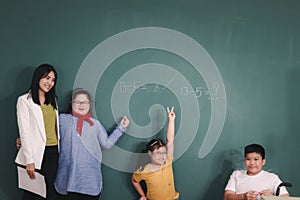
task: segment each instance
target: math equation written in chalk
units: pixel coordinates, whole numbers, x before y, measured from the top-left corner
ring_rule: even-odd
[[[187,85],[183,85],[177,88],[176,95],[181,94],[179,95],[187,96],[191,95],[197,97],[195,98],[206,97],[210,100],[215,100],[222,99],[225,97],[218,93],[219,86],[220,86],[218,82],[214,82],[208,90],[206,87],[200,85],[195,87],[192,87]],[[166,90],[167,86],[155,83],[147,84],[141,82],[136,80],[132,80],[134,81],[120,81],[119,84],[119,90],[120,94],[135,93],[143,91],[145,92],[154,93],[162,93]]]

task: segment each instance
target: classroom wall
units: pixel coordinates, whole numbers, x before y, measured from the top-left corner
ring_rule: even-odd
[[[60,111],[64,112],[68,106],[70,90],[75,87],[85,87],[93,94],[95,101],[93,112],[94,116],[101,121],[108,132],[125,113],[131,120],[131,127],[112,150],[105,151],[103,165],[104,187],[101,199],[107,200],[118,199],[139,199],[130,182],[130,176],[134,169],[144,162],[143,147],[148,140],[154,137],[165,137],[166,117],[165,106],[175,106],[176,117],[175,160],[173,164],[176,188],[180,192],[182,199],[196,200],[214,200],[223,198],[223,191],[232,169],[243,168],[243,147],[250,143],[260,143],[267,149],[265,170],[277,173],[283,181],[291,182],[294,186],[289,189],[292,196],[300,196],[300,177],[297,172],[300,166],[300,161],[298,157],[300,133],[299,119],[300,51],[299,1],[295,0],[159,0],[109,0],[75,0],[71,1],[45,0],[35,0],[17,1],[1,1],[0,12],[0,82],[1,132],[0,199],[7,200],[20,199],[22,192],[17,186],[16,166],[14,160],[16,153],[15,140],[18,135],[15,106],[17,97],[29,88],[34,68],[42,63],[54,64],[58,72],[58,82],[57,87]]]

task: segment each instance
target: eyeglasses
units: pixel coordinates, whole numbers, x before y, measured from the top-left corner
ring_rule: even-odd
[[[91,103],[88,101],[73,101],[74,104],[78,106],[82,105],[85,106],[89,105]]]
[[[161,151],[156,151],[151,153],[156,156],[162,156],[167,154],[167,152],[166,151],[160,152]]]

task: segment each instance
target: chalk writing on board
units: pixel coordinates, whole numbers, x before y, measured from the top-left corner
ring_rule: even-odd
[[[77,73],[73,88],[82,87],[88,89],[93,97],[96,94],[99,81],[114,60],[131,52],[151,48],[169,52],[182,58],[189,62],[202,78],[205,83],[203,86],[199,84],[193,85],[179,72],[173,68],[163,64],[157,63],[144,63],[133,67],[123,74],[121,78],[114,86],[110,100],[111,106],[110,108],[115,122],[119,121],[119,117],[126,114],[130,118],[130,108],[129,103],[131,98],[138,90],[133,90],[136,88],[146,90],[151,84],[155,95],[161,95],[159,92],[167,91],[173,93],[181,104],[181,119],[186,119],[191,118],[195,120],[184,120],[178,127],[175,143],[180,143],[174,156],[174,161],[181,157],[192,143],[199,130],[200,114],[200,101],[195,94],[203,98],[206,94],[208,99],[212,97],[217,101],[211,101],[211,116],[207,130],[197,156],[201,159],[207,156],[215,146],[222,132],[225,120],[227,106],[225,87],[219,70],[215,63],[206,50],[197,41],[183,33],[175,30],[159,27],[142,27],[123,31],[108,38],[100,43],[89,53],[82,63]],[[128,151],[115,145],[114,148],[106,152],[103,157],[103,164],[117,170],[131,173],[136,170],[136,166],[128,165],[128,159],[133,163],[137,163],[141,154]],[[161,104],[157,103],[149,108],[150,123],[143,126],[139,125],[132,120],[129,128],[126,133],[137,138],[147,138],[156,135],[163,127],[157,125],[154,114],[166,109]],[[186,93],[186,96],[180,94],[180,87],[190,87],[187,91],[195,91]],[[95,107],[92,107],[93,116],[97,118]],[[166,113],[164,112],[163,125],[167,119]],[[127,80],[140,80],[133,84]],[[193,112],[188,112],[190,108],[194,108]],[[122,81],[124,81],[123,86],[118,85]],[[153,83],[161,84],[153,87]],[[218,83],[214,86],[214,82]],[[148,133],[146,137],[144,133]],[[87,76],[90,81],[87,81]]]
[[[219,83],[215,81],[210,89],[211,90],[206,89],[202,86],[198,86],[190,89],[188,86],[186,86],[180,87],[180,94],[184,95],[185,96],[190,95],[194,95],[198,98],[202,97],[203,96],[207,96],[209,100],[214,100],[223,99],[224,97],[225,96],[220,96],[218,92],[219,87]]]
[[[219,95],[218,91],[219,87],[219,83],[218,82],[214,82],[211,87],[210,90],[203,86],[197,86],[193,88],[188,87],[190,86],[185,86],[185,85],[178,88],[180,94],[184,96],[194,95],[198,98],[208,96],[206,97],[210,100],[214,100],[223,99],[224,97]],[[119,90],[120,94],[143,91],[153,93],[162,93],[165,91],[166,87],[159,84],[154,84],[156,83],[150,84],[144,84],[141,82],[135,80],[133,81],[120,81],[119,84],[120,88]]]

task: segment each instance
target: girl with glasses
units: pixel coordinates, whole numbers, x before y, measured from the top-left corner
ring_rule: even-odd
[[[103,180],[101,169],[102,153],[102,148],[109,149],[114,145],[126,130],[129,124],[129,120],[125,115],[118,125],[112,133],[109,136],[100,122],[92,117],[90,111],[92,99],[88,91],[79,87],[78,89],[73,90],[72,101],[72,110],[70,114],[60,114],[60,149],[59,164],[55,183],[55,187],[58,193],[65,195],[66,199],[73,200],[99,200],[100,195],[102,190]]]
[[[166,143],[160,139],[153,139],[145,146],[152,161],[143,168],[138,169],[132,176],[132,183],[136,190],[140,196],[139,200],[145,200],[149,199],[154,200],[170,200],[179,199],[179,193],[175,189],[174,179],[173,174],[172,163],[174,151],[174,143],[175,121],[175,116],[174,107],[172,107],[170,111],[167,107],[168,117],[168,124],[166,136]],[[141,180],[145,182],[147,189],[147,193],[145,193],[141,184]]]

